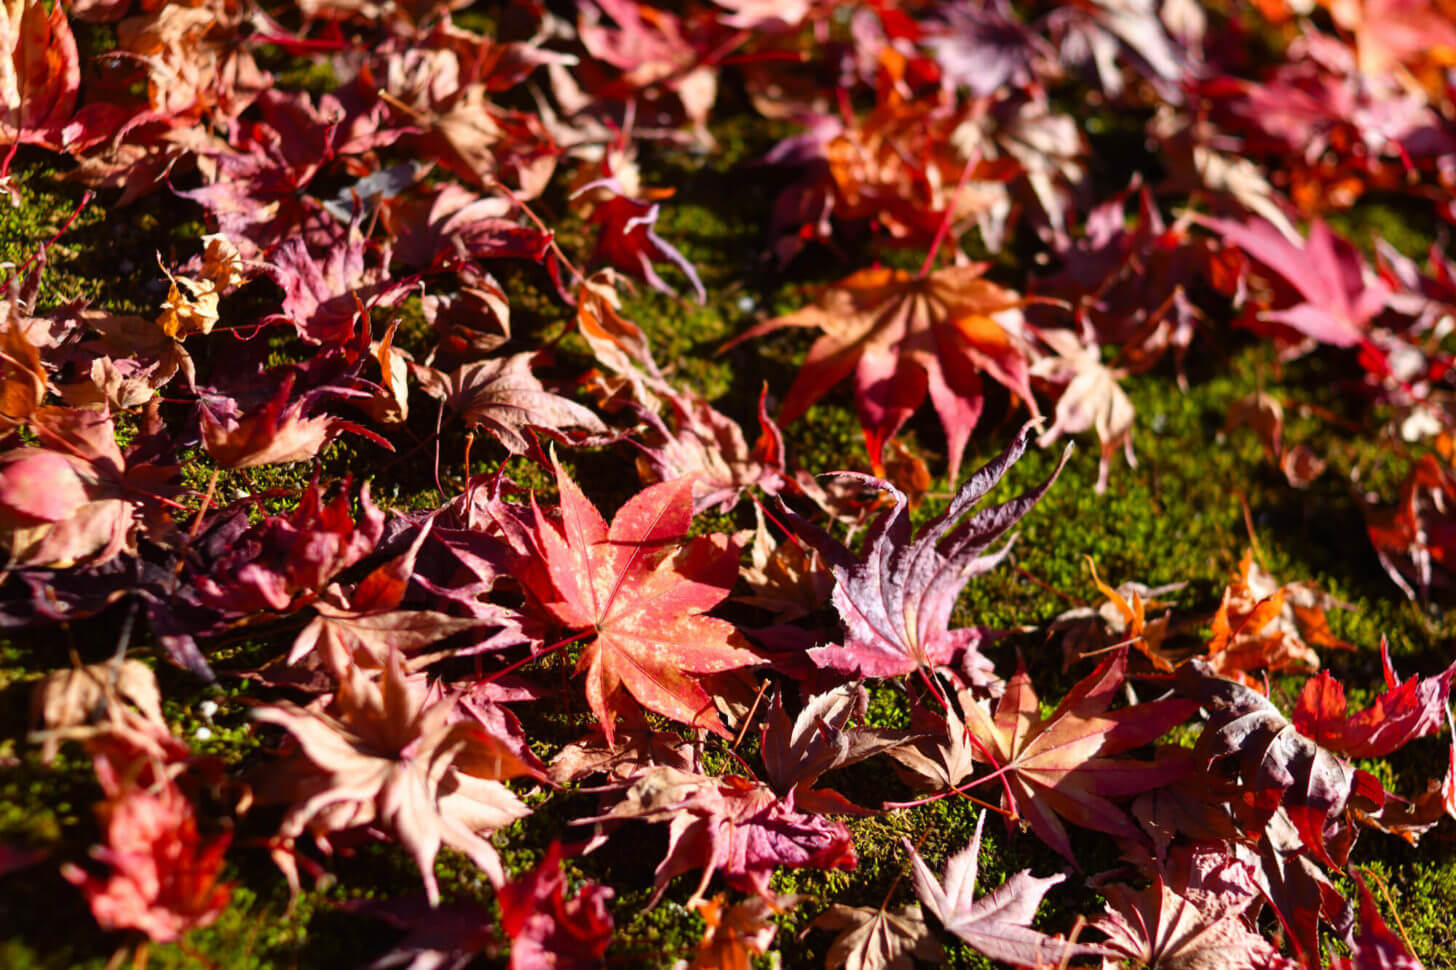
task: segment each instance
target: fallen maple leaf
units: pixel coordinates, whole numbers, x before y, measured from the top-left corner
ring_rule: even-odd
[[[653,267],[654,262],[669,261],[689,279],[700,305],[706,302],[706,292],[695,268],[682,253],[655,232],[660,205],[630,197],[621,179],[610,176],[590,183],[578,190],[573,197],[592,192],[603,197],[592,204],[589,219],[602,225],[593,256],[593,261],[604,261],[621,272],[642,280],[655,289],[670,294],[674,292],[661,278]]]
[[[373,551],[385,528],[385,515],[371,500],[367,483],[359,489],[359,518],[353,516],[347,478],[339,491],[326,502],[324,490],[315,480],[303,492],[296,507],[288,514],[267,517],[257,525],[228,530],[217,539],[216,546],[203,549],[205,573],[199,569],[192,580],[204,602],[231,615],[246,615],[264,611],[287,612],[321,595],[336,575]]]
[[[1451,516],[1456,503],[1456,475],[1433,454],[1428,454],[1411,467],[1396,506],[1386,508],[1374,505],[1374,496],[1365,496],[1365,516],[1369,538],[1386,573],[1410,599],[1428,599],[1433,581],[1449,579],[1446,572],[1456,565],[1456,524]]]
[[[1412,740],[1439,731],[1447,715],[1452,682],[1456,677],[1456,662],[1439,674],[1425,678],[1412,677],[1399,683],[1390,660],[1388,643],[1383,638],[1381,646],[1386,689],[1365,710],[1348,715],[1344,687],[1326,670],[1307,681],[1296,704],[1292,719],[1295,729],[1321,746],[1350,758],[1378,758],[1391,754]]]
[[[40,0],[13,0],[0,6],[0,144],[26,143],[60,150],[68,139],[61,129],[70,119],[79,93],[81,70],[77,46],[63,8],[53,5],[49,8]]]
[[[1107,601],[1098,608],[1082,607],[1064,612],[1054,619],[1051,628],[1067,630],[1064,648],[1064,670],[1075,660],[1101,654],[1106,648],[1123,644],[1134,647],[1160,671],[1171,673],[1180,659],[1163,645],[1170,633],[1171,612],[1148,620],[1147,611],[1169,605],[1155,597],[1181,588],[1187,584],[1181,583],[1152,588],[1140,583],[1126,582],[1113,589],[1102,581],[1091,558],[1086,557],[1093,583]]]
[[[983,409],[982,372],[1010,389],[1035,416],[1039,413],[1028,383],[1028,364],[1033,352],[1022,334],[1021,297],[982,278],[987,263],[946,268],[922,277],[900,270],[877,268],[861,270],[827,289],[816,305],[758,324],[732,341],[730,345],[786,327],[818,327],[826,333],[816,341],[785,398],[779,420],[786,424],[803,414],[834,385],[854,371],[856,407],[872,461],[878,470],[887,441],[901,428],[929,394],[947,436],[948,480],[956,482],[963,453]]]
[[[1044,448],[1063,434],[1076,434],[1095,428],[1100,442],[1099,474],[1094,489],[1099,495],[1106,492],[1112,456],[1122,447],[1129,466],[1136,467],[1132,441],[1132,432],[1135,413],[1132,403],[1117,382],[1128,375],[1122,368],[1111,368],[1102,364],[1100,349],[1094,338],[1085,342],[1069,330],[1040,330],[1037,335],[1056,355],[1035,361],[1030,368],[1030,375],[1063,387],[1057,401],[1054,424],[1039,438],[1038,444]]]
[[[757,487],[769,494],[777,494],[788,482],[782,433],[766,412],[767,385],[760,392],[758,412],[760,436],[750,451],[739,424],[694,393],[680,391],[665,384],[653,390],[671,408],[672,428],[654,411],[640,404],[635,409],[662,442],[637,443],[642,453],[638,459],[639,473],[645,481],[666,481],[693,474],[695,513],[717,506],[724,513],[736,505],[746,490]]]
[[[1261,900],[1248,865],[1227,854],[1217,843],[1187,847],[1176,853],[1170,864],[1155,867],[1150,885],[1137,891],[1123,884],[1098,885],[1098,891],[1107,899],[1106,913],[1088,924],[1108,936],[1105,946],[1115,954],[1148,967],[1179,968],[1206,970],[1293,970],[1299,964],[1280,955],[1277,949],[1254,930],[1251,920]]]
[[[978,873],[978,859],[985,813],[981,811],[970,844],[947,861],[942,879],[938,880],[908,839],[902,840],[911,861],[916,892],[924,906],[951,933],[991,959],[1019,966],[1036,968],[1065,964],[1069,959],[1104,952],[1098,947],[1074,943],[1033,930],[1030,925],[1046,891],[1066,878],[1062,874],[1037,879],[1024,870],[1015,873],[990,894],[978,898],[974,895]]]
[[[53,761],[61,740],[52,732],[82,725],[98,720],[119,723],[119,713],[113,706],[128,702],[140,715],[142,725],[170,737],[170,730],[161,709],[161,696],[155,676],[147,666],[138,660],[126,659],[117,662],[106,662],[74,667],[49,674],[34,687],[31,699],[31,719],[45,731],[41,758],[48,763]]]
[[[506,881],[499,857],[485,835],[530,813],[500,780],[536,772],[473,720],[451,720],[458,701],[453,695],[428,703],[423,678],[406,678],[402,656],[392,651],[377,681],[358,667],[348,668],[328,711],[304,709],[287,702],[255,709],[254,718],[286,728],[300,744],[301,757],[274,772],[281,781],[281,799],[292,803],[279,830],[285,846],[275,854],[296,888],[296,875],[286,851],[296,837],[309,830],[326,846],[327,833],[373,824],[390,829],[414,857],[432,905],[440,901],[433,863],[442,843],[465,853],[498,886]]]
[[[723,893],[695,905],[694,911],[707,925],[691,964],[676,964],[675,970],[752,970],[752,957],[765,955],[779,928],[769,917],[785,913],[802,899],[795,895],[780,896],[770,900],[754,896],[727,907]]]
[[[606,906],[614,894],[611,889],[590,881],[583,882],[570,899],[565,897],[566,877],[561,870],[563,853],[559,842],[553,842],[539,865],[529,873],[499,888],[497,896],[501,911],[501,927],[512,941],[509,970],[569,970],[599,966],[612,937],[613,920]]]
[[[1245,223],[1194,216],[1195,220],[1245,252],[1295,291],[1300,300],[1282,309],[1264,311],[1259,318],[1291,328],[1307,338],[1341,347],[1352,347],[1365,340],[1372,318],[1384,308],[1392,292],[1384,283],[1369,273],[1355,248],[1335,235],[1322,220],[1313,221],[1305,246],[1296,246],[1277,227],[1258,217]]]
[[[885,908],[851,907],[837,903],[815,919],[810,927],[842,931],[831,944],[825,962],[826,970],[842,967],[846,970],[911,970],[915,959],[938,964],[945,955],[940,943],[934,939],[918,905],[908,905],[896,913]]]
[[[1280,584],[1253,559],[1252,549],[1242,556],[1235,576],[1225,589],[1219,608],[1210,622],[1211,632],[1207,660],[1216,674],[1252,685],[1248,671],[1264,668],[1272,671],[1317,670],[1321,662],[1313,646],[1350,649],[1350,645],[1336,638],[1330,631],[1325,610],[1343,605],[1308,582]]]
[[[295,375],[289,374],[282,379],[272,397],[253,411],[242,413],[231,400],[204,401],[200,409],[200,420],[204,445],[209,455],[223,468],[240,469],[310,460],[326,445],[345,431],[356,433],[391,451],[393,447],[388,441],[371,431],[334,415],[324,414],[305,417],[304,413],[316,399],[330,390],[319,388],[290,401]]]
[[[1261,833],[1282,806],[1300,839],[1325,865],[1335,865],[1326,844],[1340,831],[1340,820],[1356,778],[1353,767],[1299,732],[1267,697],[1239,683],[1217,677],[1207,662],[1196,658],[1179,669],[1178,692],[1194,699],[1208,711],[1208,723],[1195,748],[1195,758],[1209,769],[1228,758],[1233,761],[1243,797],[1234,806],[1250,835]],[[1348,840],[1342,840],[1334,846],[1337,856],[1348,850]]]
[[[762,783],[737,775],[711,777],[666,765],[637,770],[627,781],[623,799],[606,814],[580,822],[632,819],[669,823],[668,851],[656,870],[654,902],[661,897],[673,877],[701,867],[702,875],[692,898],[701,899],[714,873],[721,871],[734,886],[771,900],[770,879],[778,866],[853,870],[857,863],[850,834],[841,822],[798,812]]]
[[[1142,703],[1110,713],[1106,712],[1122,684],[1127,654],[1124,647],[1107,658],[1093,673],[1075,685],[1051,715],[1040,718],[1038,700],[1023,665],[1017,669],[991,716],[977,703],[968,704],[964,713],[966,730],[981,743],[975,754],[992,760],[993,767],[1004,772],[1002,803],[1012,821],[1024,817],[1038,836],[1066,858],[1074,860],[1068,835],[1058,816],[1088,828],[1133,841],[1141,839],[1139,829],[1110,799],[1146,791],[1174,780],[1188,767],[1179,761],[1144,762],[1112,756],[1150,742],[1194,714],[1198,703],[1179,698]]]
[[[484,427],[513,454],[526,454],[532,447],[526,433],[531,428],[562,430],[573,428],[596,434],[604,434],[607,428],[591,410],[566,398],[548,391],[532,371],[533,353],[521,353],[507,357],[482,360],[462,365],[448,375],[429,367],[411,362],[408,368],[425,393],[444,402],[471,427]]]
[[[902,744],[912,735],[899,730],[849,725],[852,720],[862,721],[868,708],[868,693],[862,684],[845,685],[810,698],[791,724],[783,703],[782,689],[774,695],[761,736],[761,754],[768,783],[790,806],[819,814],[868,814],[833,789],[813,788],[820,776],[831,770],[857,763]]]
[[[648,487],[619,509],[610,527],[558,463],[555,468],[562,516],[559,525],[535,511],[535,529],[526,539],[528,561],[538,566],[520,577],[548,613],[569,630],[592,632],[577,665],[586,675],[586,697],[609,743],[614,739],[614,720],[631,709],[622,692],[658,714],[730,737],[699,677],[753,665],[760,661],[731,623],[702,615],[726,597],[737,577],[739,553],[727,536],[709,535],[686,540],[692,514],[692,481],[687,478]]]
[[[1033,431],[1028,425],[1008,448],[969,478],[943,513],[927,523],[913,540],[906,496],[890,483],[870,476],[843,473],[838,477],[889,492],[895,505],[880,515],[867,532],[859,558],[815,526],[794,517],[796,531],[822,554],[836,580],[832,599],[848,632],[843,644],[815,647],[809,655],[817,665],[866,677],[895,677],[924,666],[948,664],[961,651],[974,654],[983,632],[977,628],[947,629],[958,594],[969,580],[994,568],[1010,551],[1010,542],[990,553],[986,550],[1023,517],[1052,485],[1070,454],[1070,447],[1047,480],[1014,499],[980,510],[959,526],[955,524],[992,489],[1023,454]],[[995,679],[986,661],[965,665],[976,670],[983,684]]]
[[[164,779],[150,786],[142,782],[152,773],[146,763],[116,766],[105,752],[94,752],[95,770],[106,799],[97,806],[97,816],[106,833],[106,845],[94,848],[91,855],[112,869],[106,877],[97,877],[70,863],[62,867],[61,876],[82,889],[98,923],[106,930],[127,929],[142,931],[152,941],[171,942],[196,927],[211,925],[227,906],[233,886],[220,882],[224,853],[232,837],[228,831],[208,840],[198,835],[195,809],[173,780]]]

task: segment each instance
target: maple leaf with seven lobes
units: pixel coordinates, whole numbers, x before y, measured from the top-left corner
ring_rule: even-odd
[[[1014,874],[992,893],[978,898],[974,896],[984,815],[982,811],[971,841],[965,848],[947,861],[942,881],[937,879],[908,839],[903,841],[913,866],[914,887],[923,904],[947,930],[990,958],[1018,966],[1039,967],[1054,965],[1075,956],[1092,955],[1103,951],[1096,947],[1075,943],[1034,930],[1029,926],[1046,892],[1065,878],[1062,874],[1042,878],[1032,877],[1027,869]]]
[[[1152,741],[1193,714],[1199,705],[1190,700],[1172,699],[1144,703],[1109,713],[1107,709],[1122,685],[1127,653],[1125,647],[1109,657],[1092,674],[1075,685],[1055,711],[1047,718],[1038,717],[1038,701],[1024,667],[1018,667],[991,717],[975,702],[965,708],[965,726],[1005,772],[1002,805],[1011,810],[1011,820],[1024,817],[1038,836],[1068,859],[1073,859],[1068,835],[1058,815],[1081,826],[1136,841],[1140,830],[1109,799],[1150,790],[1175,779],[1186,767],[1183,762],[1147,762],[1110,757]]]
[[[913,541],[906,496],[888,481],[844,472],[841,476],[888,492],[895,504],[868,529],[859,559],[817,527],[795,517],[796,531],[822,554],[836,580],[832,599],[848,632],[843,644],[818,647],[810,651],[811,660],[823,667],[868,677],[891,677],[909,673],[923,665],[947,664],[958,651],[974,649],[982,634],[977,628],[947,629],[957,596],[971,578],[991,570],[1009,551],[1009,543],[988,554],[985,550],[1025,515],[1055,481],[1071,450],[1045,482],[1010,501],[981,510],[956,528],[955,523],[998,482],[1024,452],[1033,430],[1028,425],[1003,453],[979,470],[963,485],[944,512],[928,523]],[[986,664],[985,683],[994,678]]]
[[[984,406],[982,372],[1003,385],[1038,414],[1028,381],[1028,360],[1033,351],[1022,336],[1021,297],[981,278],[986,263],[946,268],[924,277],[888,268],[863,269],[829,288],[814,306],[758,324],[732,343],[788,327],[817,327],[826,332],[813,345],[783,404],[780,421],[785,424],[802,414],[845,376],[855,373],[856,406],[872,460],[878,469],[885,445],[929,396],[946,433],[950,481],[956,481],[963,452]]]
[[[611,744],[617,715],[632,713],[624,691],[644,707],[666,717],[729,736],[698,676],[746,667],[760,662],[731,623],[702,614],[728,596],[737,577],[739,552],[725,535],[706,535],[685,542],[692,515],[692,479],[687,478],[651,486],[624,504],[609,526],[559,464],[555,467],[562,515],[559,525],[535,510],[536,527],[529,538],[546,570],[527,570],[522,579],[545,608],[566,628],[594,632],[579,658],[578,670],[586,673],[586,699]]]

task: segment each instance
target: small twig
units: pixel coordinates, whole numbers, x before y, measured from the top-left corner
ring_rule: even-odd
[[[595,630],[584,630],[570,637],[556,642],[513,663],[481,680],[476,682],[476,686],[492,683],[509,673],[533,661],[544,657],[564,647],[581,640],[593,634]]]
[[[1252,519],[1251,510],[1246,497],[1242,491],[1236,491],[1241,508],[1243,519],[1250,543],[1261,566],[1268,569],[1268,563],[1260,546]]]
[[[736,752],[751,725],[765,693],[769,685],[769,680],[765,679],[761,684],[755,696],[753,703],[744,719],[741,727],[731,746],[730,751]]]
[[[925,260],[920,268],[918,276],[923,279],[929,274],[940,248],[948,234],[954,215],[956,202],[972,170],[981,160],[980,152],[976,150],[971,152],[947,201],[945,213],[933,238]]]
[[[1086,607],[1090,605],[1084,600],[1071,594],[1066,593],[1056,588],[1021,566],[1015,564],[1012,569],[1024,578],[1032,582],[1041,588],[1079,607]]]
[[[1365,875],[1373,878],[1395,922],[1408,952],[1414,952],[1405,927],[1401,918],[1399,909],[1394,903],[1389,893],[1383,877],[1373,870],[1366,870]]]

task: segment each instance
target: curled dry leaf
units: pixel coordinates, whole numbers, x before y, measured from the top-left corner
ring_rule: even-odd
[[[1100,654],[1108,647],[1121,644],[1134,647],[1148,659],[1156,669],[1171,673],[1180,658],[1165,649],[1164,642],[1170,633],[1171,611],[1149,620],[1147,610],[1163,608],[1169,604],[1155,597],[1181,589],[1186,582],[1152,588],[1140,583],[1126,582],[1113,589],[1102,581],[1091,558],[1086,558],[1094,585],[1107,599],[1099,608],[1081,607],[1060,614],[1053,622],[1051,628],[1065,630],[1064,653],[1064,670],[1076,660]]]
[[[1344,605],[1308,582],[1281,585],[1253,559],[1252,550],[1246,551],[1211,623],[1212,636],[1206,659],[1216,673],[1249,684],[1254,683],[1247,672],[1263,668],[1278,672],[1294,670],[1312,671],[1319,668],[1320,662],[1315,646],[1350,650],[1350,645],[1333,636],[1324,611]]]
[[[774,695],[760,737],[765,773],[771,787],[791,806],[819,814],[864,814],[868,813],[832,789],[814,787],[821,775],[828,771],[854,764],[903,744],[914,735],[900,730],[851,725],[851,721],[862,721],[868,708],[868,693],[862,684],[845,685],[809,698],[791,725],[784,707],[782,689]]]
[[[531,371],[535,354],[521,353],[509,357],[487,359],[463,365],[448,375],[429,367],[411,362],[408,368],[425,393],[446,403],[468,426],[485,428],[513,454],[525,454],[532,446],[525,433],[532,428],[555,430],[577,429],[594,434],[603,434],[608,430],[598,417],[585,407],[547,390]]]
[[[703,870],[692,899],[701,899],[714,873],[721,871],[732,885],[771,900],[775,897],[769,887],[773,871],[780,866],[854,870],[857,863],[850,834],[843,823],[799,812],[761,783],[736,775],[712,777],[664,765],[637,771],[625,787],[622,800],[604,815],[580,821],[638,820],[669,823],[668,852],[656,869],[657,890],[652,902],[660,898],[674,876],[697,869]]]
[[[293,840],[308,830],[325,846],[328,833],[374,824],[394,834],[415,859],[432,905],[440,901],[433,862],[442,843],[463,852],[499,887],[505,880],[499,857],[486,836],[530,812],[500,781],[535,772],[502,743],[473,721],[452,719],[458,698],[450,695],[430,702],[424,679],[406,677],[401,656],[393,651],[377,681],[357,667],[349,668],[327,710],[304,709],[287,702],[255,709],[255,719],[285,728],[298,741],[301,753],[284,767],[274,767],[278,798],[290,804],[279,832],[284,846],[274,854],[297,889],[297,879],[289,853]]]
[[[132,658],[117,662],[104,662],[53,672],[41,680],[31,692],[31,718],[47,733],[42,744],[42,761],[51,762],[59,747],[60,739],[50,732],[101,721],[115,721],[117,716],[110,706],[123,702],[133,706],[145,724],[165,735],[171,733],[161,709],[161,697],[154,674],[145,664]]]
[[[1127,371],[1102,365],[1100,349],[1095,340],[1084,341],[1069,330],[1040,330],[1037,335],[1056,355],[1035,361],[1030,368],[1030,375],[1062,387],[1056,407],[1054,424],[1039,438],[1038,444],[1045,448],[1063,434],[1077,434],[1095,428],[1100,444],[1099,472],[1094,491],[1100,494],[1106,492],[1111,460],[1120,447],[1124,452],[1129,466],[1136,467],[1132,439],[1135,409],[1118,382]]]
[[[1196,746],[1195,759],[1209,769],[1227,762],[1235,775],[1242,796],[1234,806],[1247,832],[1256,837],[1282,807],[1299,839],[1325,865],[1335,865],[1330,848],[1340,857],[1349,849],[1349,840],[1341,819],[1356,778],[1354,767],[1299,732],[1268,698],[1239,683],[1217,677],[1208,663],[1196,658],[1179,669],[1178,693],[1193,698],[1208,711],[1208,722]]]

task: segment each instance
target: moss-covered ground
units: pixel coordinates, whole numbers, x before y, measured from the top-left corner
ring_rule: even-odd
[[[1331,415],[1373,426],[1370,414],[1350,414],[1341,383],[1356,376],[1354,361],[1332,352],[1281,365],[1268,346],[1223,327],[1212,307],[1213,324],[1188,362],[1186,391],[1169,364],[1125,384],[1138,413],[1135,468],[1117,461],[1107,495],[1096,495],[1097,442],[1084,439],[1058,484],[1021,527],[1013,561],[969,587],[955,620],[1011,631],[989,651],[1004,674],[1023,658],[1044,698],[1058,698],[1080,673],[1063,671],[1060,643],[1041,631],[1060,612],[1097,599],[1084,558],[1112,582],[1187,583],[1175,596],[1177,615],[1195,631],[1250,545],[1281,581],[1310,580],[1349,606],[1330,615],[1333,632],[1357,648],[1323,657],[1360,703],[1380,681],[1378,645],[1387,636],[1400,673],[1429,673],[1451,661],[1456,612],[1407,601],[1383,573],[1366,538],[1357,489],[1392,499],[1415,455],[1392,444],[1349,434]],[[759,387],[787,388],[810,337],[791,332],[717,353],[723,342],[757,319],[800,306],[813,285],[855,268],[822,252],[807,255],[789,279],[774,272],[761,251],[775,175],[734,166],[764,148],[765,139],[730,121],[715,131],[725,151],[708,157],[661,152],[645,159],[648,181],[677,188],[658,229],[698,266],[710,294],[704,306],[642,290],[625,310],[649,334],[659,361],[748,427]],[[101,968],[130,940],[98,931],[80,895],[58,875],[57,863],[79,858],[99,834],[90,806],[99,798],[88,758],[71,751],[47,766],[26,739],[28,692],[39,677],[78,656],[92,662],[114,650],[118,617],[107,613],[92,621],[3,639],[0,655],[0,841],[45,851],[47,859],[0,880],[0,967]],[[364,965],[388,948],[398,932],[348,911],[349,901],[418,891],[418,877],[403,849],[370,845],[333,859],[328,886],[309,888],[295,906],[262,845],[279,818],[260,810],[242,818],[227,865],[236,888],[225,916],[177,944],[150,947],[149,967],[328,968]],[[804,896],[783,918],[774,959],[789,967],[822,966],[830,934],[805,929],[827,901],[870,906],[911,900],[900,838],[909,837],[934,867],[968,841],[979,809],[967,800],[948,798],[904,812],[849,822],[860,864],[853,873],[804,870],[779,874],[774,888]],[[161,283],[153,255],[200,233],[199,213],[155,196],[120,210],[94,198],[48,254],[44,300],[84,299],[111,310],[154,312]],[[1456,827],[1447,822],[1416,846],[1368,832],[1353,859],[1377,876],[1381,904],[1428,968],[1456,968]],[[228,674],[288,642],[286,633],[218,646],[210,654],[222,678],[212,687],[157,662],[173,731],[241,776],[279,740],[258,735],[246,716],[256,688]],[[618,929],[608,965],[666,967],[691,952],[704,924],[682,906],[697,877],[680,878],[658,907],[646,910],[647,889],[618,895],[611,905]],[[15,166],[24,204],[0,207],[0,259],[20,264],[56,233],[82,197],[43,156],[22,151]],[[1304,492],[1291,489],[1249,431],[1223,432],[1230,403],[1260,388],[1282,400],[1289,415],[1287,441],[1307,444],[1330,461],[1329,471]],[[796,462],[812,472],[868,467],[846,385],[785,430]],[[322,457],[324,470],[371,480],[376,498],[401,509],[439,502],[429,461],[396,459],[365,443],[345,441]],[[591,812],[594,795],[569,792],[533,796],[538,812],[496,838],[511,871],[529,869],[553,838],[582,839],[563,820]],[[636,838],[571,863],[573,875],[647,887],[665,839],[661,827],[642,827]],[[983,888],[1023,867],[1044,876],[1067,865],[1037,840],[991,824],[982,858]],[[567,317],[531,269],[503,268],[520,337],[560,332]],[[1373,229],[1414,255],[1427,242],[1421,217],[1378,201],[1349,213],[1342,228],[1355,239]],[[609,510],[634,491],[618,457],[572,455],[572,469],[597,505]],[[914,797],[890,772],[870,764],[825,779],[847,795],[868,804]],[[965,461],[970,468],[999,450],[1026,415],[994,396]],[[1441,770],[1444,739],[1428,737],[1381,766],[1408,789]],[[1064,933],[1101,904],[1076,878],[1050,898],[1041,926]],[[447,850],[438,865],[445,898],[491,901],[480,874]],[[229,474],[221,491],[300,488],[313,470],[302,465],[260,474]],[[944,469],[939,426],[926,408],[905,437],[936,472]],[[439,479],[447,490],[461,485],[464,434],[446,427]],[[890,725],[906,716],[899,686],[877,686],[872,718]],[[1075,842],[1086,873],[1117,865],[1107,841],[1087,836]],[[1041,479],[1055,463],[1052,451],[1028,454],[1007,490]],[[588,366],[585,346],[569,335],[556,346],[562,371]],[[952,485],[937,480],[916,516],[933,515]],[[530,725],[545,754],[565,739],[546,722]],[[482,438],[473,445],[476,471],[505,457]],[[986,964],[966,947],[950,948],[949,967]],[[545,479],[517,459],[516,478],[539,487]],[[420,408],[420,440],[433,434],[434,411]],[[200,489],[211,471],[201,457],[188,471]],[[1277,678],[1272,689],[1287,700],[1300,681]],[[1015,272],[1015,250],[997,270]]]

